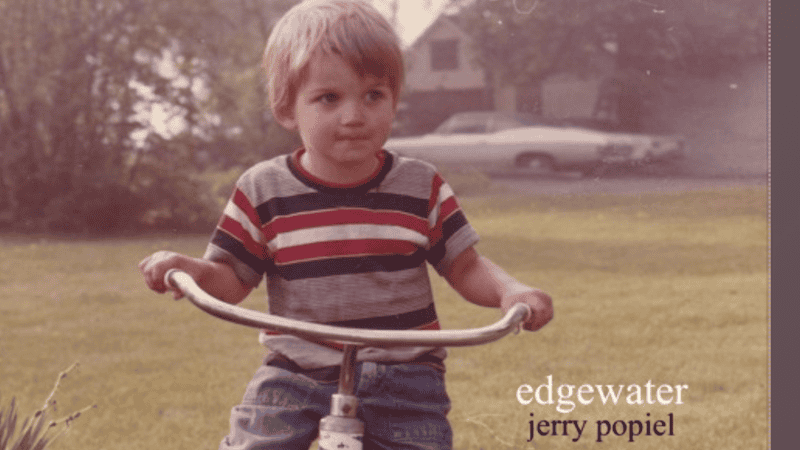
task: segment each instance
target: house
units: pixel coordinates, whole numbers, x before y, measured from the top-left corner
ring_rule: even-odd
[[[476,63],[470,37],[457,25],[455,17],[442,14],[420,35],[406,51],[406,83],[399,116],[404,126],[404,134],[417,134],[427,132],[456,112],[495,109],[490,90],[486,90],[486,75],[484,70]]]
[[[524,86],[490,85],[493,78],[476,62],[477,58],[469,35],[460,24],[458,15],[450,11],[442,14],[418,37],[406,51],[406,85],[398,116],[400,125],[395,134],[419,134],[429,132],[455,112],[482,110],[494,110],[510,112],[527,112],[554,118],[575,117],[591,117],[596,115],[598,94],[603,86],[603,79],[614,70],[613,57],[600,62],[601,74],[589,77],[582,77],[569,73],[560,73],[546,79],[540,83],[530,83]]]

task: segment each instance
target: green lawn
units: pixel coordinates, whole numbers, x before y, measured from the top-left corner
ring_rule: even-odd
[[[509,337],[486,347],[451,349],[446,380],[453,403],[451,419],[455,432],[455,449],[580,449],[580,448],[725,449],[767,449],[768,363],[767,200],[765,188],[635,196],[482,197],[463,200],[468,216],[483,238],[477,248],[512,274],[554,295],[556,318],[543,330]],[[92,241],[0,237],[0,407],[7,405],[13,395],[26,413],[40,406],[60,371],[79,361],[80,367],[61,382],[55,417],[95,403],[98,405],[75,421],[69,432],[52,446],[53,449],[214,449],[227,430],[229,409],[238,402],[263,353],[253,331],[216,320],[190,306],[147,291],[135,265],[153,250],[172,249],[194,255],[201,255],[207,237],[155,237]],[[474,306],[460,299],[438,278],[434,280],[439,312],[445,328],[471,327],[497,320],[498,312]],[[581,385],[624,385],[623,395],[617,405],[604,404],[596,393],[591,404],[579,403],[575,392]],[[535,389],[552,375],[554,403],[521,405],[516,390],[525,383]],[[578,441],[574,425],[556,424],[557,435],[539,435],[529,442],[530,421],[548,421],[547,427],[537,429],[552,434],[553,420],[587,422]],[[662,385],[686,385],[681,404],[656,402],[656,389]],[[653,384],[652,405],[644,392],[642,403],[629,405],[627,386]],[[569,414],[558,412],[559,385],[576,386],[568,397],[566,388],[562,406],[575,406]],[[614,425],[621,436],[610,434],[597,443],[598,422]],[[638,421],[644,426],[641,435],[629,442],[628,428]],[[255,308],[263,306],[260,292],[251,296],[244,305]],[[671,416],[673,436],[664,431]]]

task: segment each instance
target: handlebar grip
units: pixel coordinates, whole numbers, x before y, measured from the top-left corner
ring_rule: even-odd
[[[175,289],[180,290],[180,287],[178,286],[172,281],[173,275],[180,273],[186,273],[174,268],[167,271],[164,276],[164,285],[169,289]]]

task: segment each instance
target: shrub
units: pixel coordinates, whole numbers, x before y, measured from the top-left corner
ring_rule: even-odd
[[[54,409],[55,402],[54,397],[60,383],[77,364],[75,364],[60,374],[53,389],[42,407],[30,417],[25,419],[17,436],[15,437],[18,415],[15,398],[12,398],[9,407],[0,409],[0,450],[42,450],[59,437],[71,426],[72,422],[89,409],[97,406],[93,405],[73,413],[66,417],[55,420],[48,420],[48,413]]]

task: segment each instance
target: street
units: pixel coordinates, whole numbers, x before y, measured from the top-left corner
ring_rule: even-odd
[[[535,176],[497,173],[491,176],[492,185],[496,188],[509,191],[530,194],[588,194],[595,193],[634,194],[652,192],[676,192],[709,189],[729,188],[747,186],[767,186],[767,175],[755,175],[705,176],[656,176],[638,175],[614,176],[595,178],[582,178],[576,174],[559,174]]]

